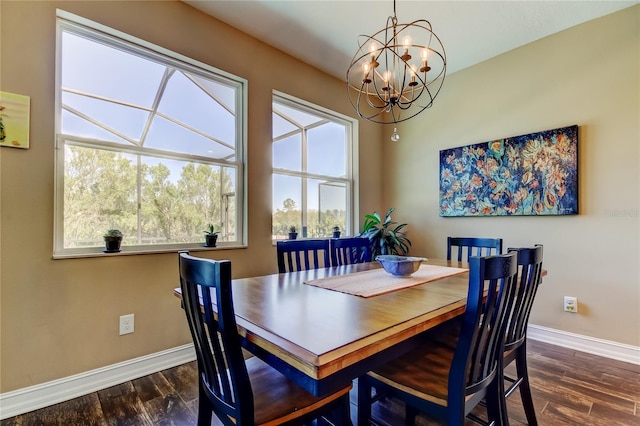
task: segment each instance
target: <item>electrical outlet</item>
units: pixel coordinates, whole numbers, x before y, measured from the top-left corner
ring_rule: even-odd
[[[129,315],[124,315],[120,316],[119,327],[119,334],[121,335],[130,334],[134,332],[134,314],[127,314]]]
[[[576,297],[566,296],[564,296],[564,311],[573,313],[577,313],[578,311],[578,302]]]

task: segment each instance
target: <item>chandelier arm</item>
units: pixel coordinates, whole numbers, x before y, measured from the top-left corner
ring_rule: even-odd
[[[410,89],[409,83],[407,81],[407,71],[412,69],[411,68],[407,63],[403,61],[404,63],[403,81],[401,86],[402,88],[399,93],[398,99],[398,103],[403,98],[403,94],[407,91],[408,91],[413,94],[413,89]],[[413,71],[409,71],[410,74]]]
[[[420,97],[425,89],[425,86],[422,86],[418,95],[414,96],[410,99],[407,96],[406,99],[408,100],[404,101],[400,100],[398,103],[398,107],[405,110],[411,107],[416,100]]]
[[[374,70],[374,75],[372,81],[373,87],[374,85],[375,97],[376,97],[383,103],[385,108],[390,104],[389,100],[384,98],[381,94],[385,92],[384,87],[383,88],[379,88],[377,83],[380,79],[380,81],[385,81],[383,76],[376,70]],[[377,79],[374,77],[378,76],[378,78]],[[387,94],[389,94],[390,95],[391,94],[387,92]],[[390,87],[389,90],[390,92]]]
[[[384,98],[382,98],[376,84],[375,79],[373,82],[374,88],[374,92],[369,95],[368,93],[367,100],[368,104],[373,107],[375,106],[371,101],[372,97],[376,98],[383,103],[386,108],[387,102]]]
[[[393,109],[392,108],[391,112],[393,120],[393,123],[397,123],[398,121],[398,120],[395,115],[395,110]]]
[[[360,99],[363,94],[363,93],[367,95],[365,97],[369,106],[375,109],[385,108],[383,107],[385,106],[381,107],[372,103],[370,99],[371,97],[369,94],[368,90],[364,91],[360,90],[359,92],[358,90],[358,105],[361,101]],[[365,85],[364,83],[363,86]]]
[[[381,110],[370,116],[367,116],[359,110],[357,110],[359,116],[363,118],[368,120],[373,121],[372,119],[377,116],[384,112],[385,111]],[[359,92],[358,97],[359,100],[362,93],[362,92]]]
[[[379,112],[384,112],[389,106],[389,102],[380,97],[379,94],[375,93],[377,94],[367,94],[366,99],[369,106],[374,109],[378,109],[381,111]],[[373,99],[377,99],[382,103],[380,104],[374,104],[371,99],[373,98]],[[379,113],[374,114],[378,116]]]

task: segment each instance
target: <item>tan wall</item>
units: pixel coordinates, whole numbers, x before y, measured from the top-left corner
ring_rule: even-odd
[[[385,135],[384,152],[390,170],[402,171],[388,174],[383,190],[385,204],[397,208],[396,220],[409,223],[413,254],[434,257],[446,256],[446,236],[472,236],[503,237],[506,248],[541,243],[545,246],[545,268],[549,270],[535,302],[531,320],[533,324],[632,345],[640,346],[639,210],[640,82],[640,5],[614,14],[580,25],[449,76],[432,108],[399,127],[401,141],[393,145]],[[442,218],[438,216],[438,172],[439,150],[565,126],[579,124],[579,215],[559,217],[516,217]],[[562,304],[565,295],[578,297],[579,314],[563,313]]]
[[[127,33],[247,79],[249,83],[248,162],[249,245],[247,249],[207,252],[202,255],[232,260],[235,277],[276,272],[275,252],[271,240],[271,93],[275,89],[353,117],[344,83],[259,42],[180,2],[83,2],[17,2],[2,0],[0,4],[1,22],[0,90],[31,96],[31,148],[27,150],[0,148],[0,191],[1,379],[1,393],[82,372],[187,343],[190,339],[184,317],[171,290],[178,285],[176,253],[98,258],[52,260],[53,234],[55,51],[56,7]],[[360,123],[360,164],[362,181],[366,188],[360,191],[360,208],[368,212],[378,207],[381,197],[379,167],[381,156],[379,127],[366,123]],[[135,313],[135,334],[118,337],[118,316]]]
[[[360,122],[360,213],[397,207],[396,219],[409,223],[414,254],[443,257],[446,235],[502,235],[507,246],[544,243],[548,274],[535,305],[532,323],[629,344],[640,346],[639,289],[639,77],[639,5],[620,13],[576,27],[450,76],[433,108],[400,127],[401,142],[394,145],[372,124]],[[270,177],[271,92],[274,88],[353,117],[342,81],[326,75],[178,2],[18,2],[0,1],[0,90],[31,96],[31,149],[0,148],[0,355],[1,393],[37,384],[187,343],[190,339],[178,303],[170,293],[177,284],[176,254],[166,254],[59,260],[52,260],[53,218],[55,7],[64,9],[245,78],[249,81],[249,245],[248,249],[216,251],[211,257],[231,259],[236,277],[275,271],[275,254],[270,239],[271,186]],[[438,218],[438,150],[446,148],[563,126],[580,124],[580,215],[570,217]],[[133,312],[136,316],[136,333],[118,337],[118,316]],[[576,315],[561,312],[562,295],[578,296],[581,312]],[[382,156],[401,172],[382,175]]]

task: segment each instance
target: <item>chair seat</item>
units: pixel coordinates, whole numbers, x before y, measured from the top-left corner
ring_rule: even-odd
[[[436,404],[447,407],[447,399],[449,374],[457,342],[457,336],[433,333],[428,335],[428,339],[416,348],[379,368],[367,374],[373,378],[405,393]]]
[[[264,426],[279,425],[303,416],[330,402],[339,398],[349,392],[352,386],[348,386],[329,396],[319,397],[314,396],[256,357],[252,357],[246,361],[254,398],[254,412],[255,424]]]

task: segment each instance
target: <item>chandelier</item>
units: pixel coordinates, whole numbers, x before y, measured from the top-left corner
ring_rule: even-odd
[[[446,56],[444,48],[440,40],[432,30],[431,24],[425,20],[417,20],[407,24],[399,24],[396,15],[396,4],[395,0],[393,16],[388,17],[386,27],[370,36],[361,35],[358,39],[358,48],[347,71],[347,86],[351,103],[360,117],[380,124],[394,124],[410,119],[431,106],[443,84],[446,73]],[[395,128],[391,140],[398,141],[399,137]]]

